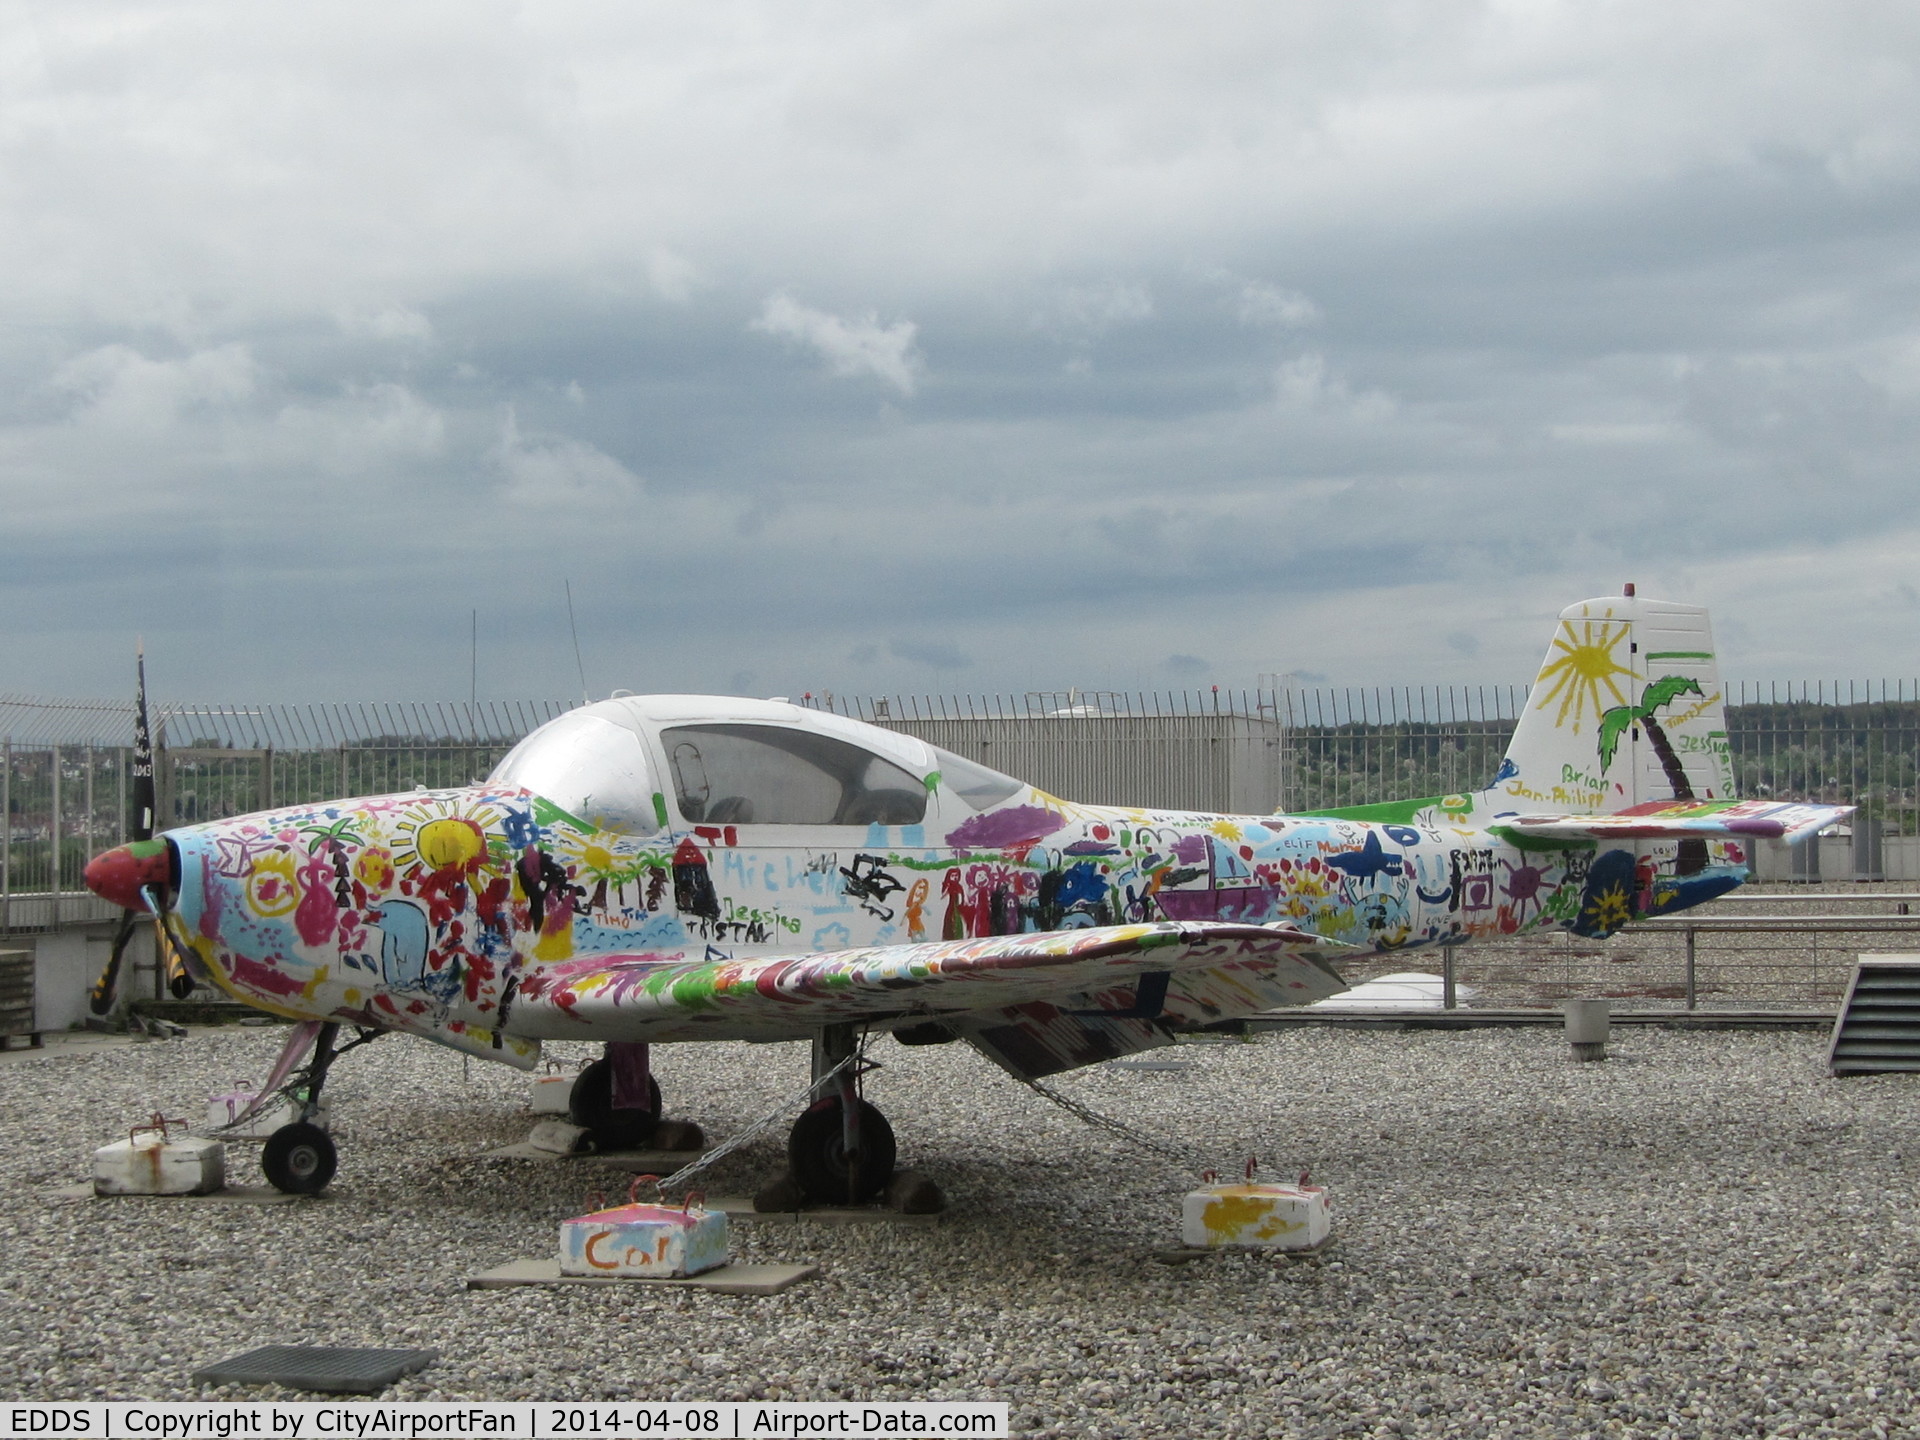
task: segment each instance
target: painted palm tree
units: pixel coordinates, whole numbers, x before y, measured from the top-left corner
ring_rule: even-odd
[[[1684,694],[1703,695],[1699,681],[1683,676],[1669,675],[1647,684],[1638,705],[1615,706],[1602,713],[1599,730],[1599,754],[1603,771],[1609,766],[1617,750],[1620,736],[1635,723],[1643,726],[1677,799],[1695,800],[1686,772],[1668,737],[1655,718],[1655,712]]]

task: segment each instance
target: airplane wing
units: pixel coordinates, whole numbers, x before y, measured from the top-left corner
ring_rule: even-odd
[[[1520,815],[1501,818],[1494,829],[1508,828],[1521,835],[1567,840],[1700,839],[1777,839],[1795,843],[1852,814],[1855,807],[1752,800],[1737,802],[1699,802],[1670,800],[1651,802],[1604,815]]]
[[[824,1024],[843,1021],[936,1018],[1136,987],[1141,977],[1216,969],[1239,962],[1266,962],[1298,973],[1320,994],[1345,985],[1319,956],[1346,948],[1304,931],[1280,926],[1163,922],[734,959],[690,960],[679,954],[606,954],[543,965],[520,982],[506,1027],[516,1034],[547,1039],[778,1039],[803,1037]]]

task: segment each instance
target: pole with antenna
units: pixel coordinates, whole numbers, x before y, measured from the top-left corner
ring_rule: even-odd
[[[582,688],[583,705],[591,703],[588,691],[579,644],[572,597],[570,579],[566,579],[565,584],[570,630],[576,657],[576,663]]]

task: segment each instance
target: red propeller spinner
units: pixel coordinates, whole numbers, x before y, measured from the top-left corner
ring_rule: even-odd
[[[134,841],[94,856],[84,870],[84,881],[92,892],[124,910],[143,911],[149,908],[141,892],[148,887],[156,887],[164,893],[171,886],[171,861],[165,840]]]

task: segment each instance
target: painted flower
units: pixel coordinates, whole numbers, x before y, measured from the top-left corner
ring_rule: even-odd
[[[392,854],[383,847],[368,847],[357,858],[355,864],[355,875],[372,895],[384,893],[394,884],[395,870]]]
[[[248,905],[259,917],[270,918],[286,915],[296,908],[300,897],[293,857],[285,852],[276,852],[255,857],[248,877],[246,893]]]

